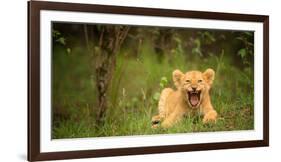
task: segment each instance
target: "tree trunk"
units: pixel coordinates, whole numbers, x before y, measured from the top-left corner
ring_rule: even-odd
[[[126,37],[129,30],[129,27],[123,26],[103,26],[101,30],[101,33],[99,43],[99,52],[97,52],[97,55],[95,59],[96,61],[96,65],[95,69],[96,73],[96,84],[98,92],[98,109],[97,113],[96,120],[97,125],[100,125],[102,123],[105,116],[106,111],[108,107],[107,100],[107,90],[109,86],[113,72],[115,68],[116,58],[117,53],[118,53],[121,46]]]
[[[110,57],[111,57],[109,53],[105,51],[101,51],[101,54],[104,59],[97,65],[95,70],[96,72],[96,84],[98,92],[98,110],[96,120],[98,125],[101,123],[108,106],[107,105],[107,91],[111,78],[112,75],[111,66],[113,66],[110,60],[111,60]]]

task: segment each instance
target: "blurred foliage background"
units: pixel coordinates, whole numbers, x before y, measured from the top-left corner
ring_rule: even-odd
[[[117,26],[112,25],[53,23],[52,38],[53,53],[52,58],[52,138],[72,138],[155,134],[215,131],[247,130],[254,128],[254,50],[254,33],[249,31],[238,31],[156,27],[132,26]],[[189,116],[171,129],[151,129],[151,117],[157,113],[157,105],[161,90],[166,87],[174,87],[172,80],[172,70],[179,69],[185,72],[191,70],[199,70],[203,71],[208,68],[213,68],[216,73],[214,84],[211,93],[212,104],[220,116],[216,124],[203,124],[201,116]]]

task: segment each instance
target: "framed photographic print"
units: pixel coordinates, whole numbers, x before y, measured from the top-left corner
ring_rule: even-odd
[[[269,17],[262,15],[254,15],[193,11],[146,8],[111,6],[87,4],[29,1],[28,6],[28,144],[28,161],[50,160],[143,154],[235,148],[269,146]]]

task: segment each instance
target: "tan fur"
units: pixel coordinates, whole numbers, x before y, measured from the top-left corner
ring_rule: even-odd
[[[175,70],[173,73],[173,80],[175,85],[177,89],[175,90],[169,88],[165,88],[161,93],[160,99],[158,104],[158,108],[159,114],[153,117],[152,120],[153,123],[161,122],[161,127],[167,128],[173,126],[177,122],[181,120],[185,115],[190,114],[195,111],[198,111],[204,115],[203,120],[204,123],[211,122],[215,122],[217,117],[217,113],[214,109],[211,103],[209,92],[213,82],[215,74],[214,70],[208,68],[204,73],[197,71],[190,71],[184,74],[179,70]],[[199,92],[198,94],[200,99],[195,106],[191,104],[189,92],[195,92]],[[153,129],[154,128],[158,127],[157,123],[152,125]]]

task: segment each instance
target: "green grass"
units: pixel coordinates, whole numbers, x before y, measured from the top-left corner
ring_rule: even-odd
[[[99,126],[95,125],[95,117],[97,110],[97,97],[93,70],[90,65],[89,58],[82,48],[75,47],[70,54],[66,53],[61,47],[56,47],[53,59],[53,88],[52,103],[53,111],[52,138],[72,138],[91,137],[114,136],[142,135],[157,134],[200,132],[243,130],[249,130],[254,128],[253,85],[253,68],[242,68],[235,65],[231,59],[231,54],[222,52],[216,55],[210,54],[204,58],[188,54],[184,51],[175,52],[160,60],[153,51],[148,42],[146,42],[137,58],[128,56],[128,51],[122,50],[117,60],[117,65],[108,93],[108,100],[109,109],[107,110],[104,124]],[[161,77],[166,77],[168,80],[166,87],[174,87],[172,81],[171,75],[173,70],[178,69],[185,71],[197,69],[203,71],[208,68],[213,68],[216,72],[215,80],[211,93],[211,97],[212,103],[219,116],[216,124],[202,124],[202,117],[197,115],[189,116],[171,128],[167,129],[151,129],[151,117],[157,114],[157,100],[153,99],[153,94],[161,92],[161,88],[159,85]]]

